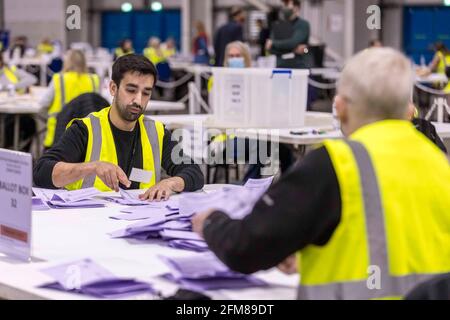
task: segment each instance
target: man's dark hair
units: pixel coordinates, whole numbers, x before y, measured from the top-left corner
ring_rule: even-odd
[[[113,65],[112,70],[112,79],[116,84],[119,88],[120,83],[124,76],[128,72],[137,73],[143,75],[152,75],[156,81],[158,78],[158,73],[156,68],[152,62],[148,59],[142,55],[133,54],[129,54],[121,57],[117,59]]]

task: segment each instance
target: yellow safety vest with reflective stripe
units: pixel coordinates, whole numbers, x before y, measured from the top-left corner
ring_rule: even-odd
[[[450,268],[450,166],[444,154],[409,122],[397,120],[386,120],[365,126],[354,133],[349,141],[340,140],[324,142],[329,154],[339,183],[342,205],[340,222],[327,244],[323,246],[309,245],[298,253],[298,263],[301,280],[298,298],[303,299],[397,299],[403,297],[420,282],[442,273],[448,273]]]
[[[80,74],[76,72],[67,72],[63,73],[59,73],[54,75],[52,79],[55,91],[55,95],[52,104],[48,110],[47,133],[44,142],[44,146],[48,148],[53,145],[57,121],[57,116],[64,106],[77,97],[85,93],[94,92],[99,92],[99,83],[100,81],[98,76],[94,74]]]
[[[123,52],[125,51],[120,47],[115,49],[115,54],[116,58],[119,58],[125,55],[132,54],[134,54],[134,50],[131,50],[127,52]]]
[[[53,45],[49,44],[46,44],[42,43],[38,45],[38,52],[42,54],[48,54],[52,53],[54,49]]]
[[[7,67],[9,66],[4,66],[3,69],[3,71],[6,77],[11,83],[15,85],[16,84],[20,81],[19,80],[16,74],[16,72],[17,68],[15,66]],[[25,90],[23,89],[18,89],[17,92],[21,93],[25,93]]]
[[[155,48],[149,47],[144,49],[144,56],[150,60],[155,66],[159,63],[166,61],[166,58],[163,53],[161,49],[159,53]]]
[[[437,73],[446,74],[446,66],[449,66],[450,68],[450,54],[445,55],[441,52],[440,51],[437,53],[440,59],[437,69]],[[444,90],[446,93],[450,93],[450,78],[449,81],[444,89]]]
[[[85,118],[81,119],[88,129],[88,143],[84,162],[92,162],[99,161],[106,162],[118,165],[117,153],[114,139],[109,120],[109,113],[111,106],[98,112],[92,113]],[[164,125],[160,122],[151,120],[141,116],[138,121],[140,128],[140,139],[142,154],[142,160],[143,168],[139,168],[153,173],[150,183],[140,183],[140,189],[147,189],[153,186],[161,180],[161,166],[164,131]],[[64,187],[68,190],[75,190],[94,187],[102,191],[111,191],[111,189],[105,185],[101,179],[95,176],[90,176]],[[72,124],[73,120],[68,126]]]
[[[171,57],[175,55],[176,54],[176,50],[173,48],[174,49],[170,49],[164,48],[163,50],[162,48],[163,55],[166,59]]]

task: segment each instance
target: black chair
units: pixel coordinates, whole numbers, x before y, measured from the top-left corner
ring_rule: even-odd
[[[445,274],[441,275],[435,277],[430,280],[420,284],[413,289],[405,298],[405,300],[450,300],[450,273]]]

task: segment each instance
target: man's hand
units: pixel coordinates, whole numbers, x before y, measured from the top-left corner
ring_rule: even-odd
[[[117,192],[119,191],[119,182],[128,188],[131,186],[131,183],[122,169],[118,166],[110,163],[97,161],[99,162],[94,162],[95,169],[95,173],[108,187]]]
[[[307,45],[301,44],[303,45],[298,45],[295,51],[296,54],[298,55],[302,55],[307,53],[308,52],[307,47],[308,49]]]
[[[295,255],[292,255],[286,259],[276,267],[282,272],[289,275],[297,273],[297,260]]]
[[[269,50],[267,51],[271,50],[271,49],[273,45],[273,43],[271,39],[268,39],[266,42],[266,44],[265,46],[266,50]]]
[[[215,211],[213,208],[212,210],[208,210],[208,211],[196,214],[192,219],[192,223],[193,231],[202,237],[203,237],[203,229],[205,220]]]
[[[177,192],[181,192],[185,189],[185,184],[183,179],[179,177],[171,177],[173,178],[166,179],[161,181],[154,186],[148,190],[143,194],[139,195],[139,200],[146,200],[155,201],[168,200],[172,194]]]

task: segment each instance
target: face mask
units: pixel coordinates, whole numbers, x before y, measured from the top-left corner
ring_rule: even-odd
[[[245,61],[243,57],[237,57],[233,58],[230,58],[228,61],[228,67],[233,68],[245,68]]]
[[[294,10],[290,8],[283,8],[281,11],[281,15],[282,19],[286,20],[290,20],[292,17],[294,13]]]

